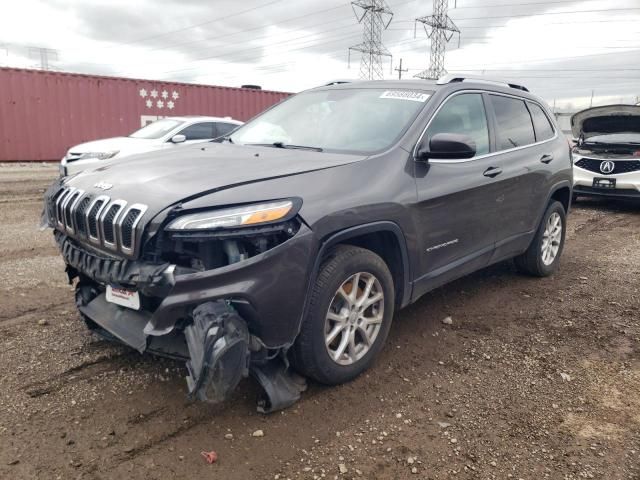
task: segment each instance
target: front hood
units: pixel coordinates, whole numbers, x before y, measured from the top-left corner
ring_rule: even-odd
[[[129,137],[114,137],[112,138],[102,139],[88,142],[77,145],[69,149],[70,153],[106,152],[115,150],[122,151],[124,150],[131,151],[141,150],[148,147],[154,143],[154,140],[133,138]]]
[[[339,166],[367,158],[362,156],[265,147],[254,147],[228,144],[208,143],[167,151],[162,151],[137,155],[127,162],[113,162],[96,169],[87,170],[64,181],[64,185],[77,188],[93,195],[104,194],[113,199],[122,199],[130,203],[141,203],[149,206],[149,215],[154,215],[163,209],[176,203],[237,185],[245,184]],[[303,195],[305,189],[312,187],[301,182],[300,194]]]
[[[591,108],[578,112],[571,117],[571,125],[572,133],[575,138],[587,138],[599,135],[617,133],[640,133],[640,106],[622,105],[611,105]]]

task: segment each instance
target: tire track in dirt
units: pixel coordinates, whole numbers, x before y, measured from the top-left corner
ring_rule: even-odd
[[[24,310],[10,314],[0,314],[0,327],[13,326],[27,320],[25,317],[39,313],[51,313],[52,308],[54,310],[64,306],[69,307],[74,305],[68,300],[34,307],[30,307]]]
[[[126,364],[130,357],[134,357],[132,353],[124,353],[122,354],[112,354],[99,357],[95,359],[84,362],[46,379],[24,385],[23,390],[29,397],[34,398],[58,392],[73,383],[78,383],[101,374],[116,371]]]

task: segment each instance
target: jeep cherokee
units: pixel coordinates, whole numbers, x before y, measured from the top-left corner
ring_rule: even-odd
[[[258,409],[266,412],[286,407],[298,399],[306,384],[302,375],[328,385],[349,381],[368,368],[383,346],[395,311],[413,302],[432,289],[488,265],[513,257],[519,270],[538,276],[551,275],[559,266],[573,181],[570,149],[544,103],[519,85],[451,76],[437,81],[374,81],[330,85],[303,92],[275,106],[238,129],[224,141],[143,155],[126,164],[109,164],[55,182],[46,194],[44,220],[53,229],[71,282],[76,285],[76,304],[89,329],[141,351],[185,359],[190,396],[209,401],[223,401],[244,376],[253,375],[263,387]]]

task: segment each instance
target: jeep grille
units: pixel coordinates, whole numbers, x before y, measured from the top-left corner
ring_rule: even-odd
[[[136,247],[136,229],[147,209],[147,205],[137,204],[129,205],[126,201],[119,199],[113,200],[106,195],[93,196],[73,187],[69,188],[65,187],[56,193],[52,198],[49,211],[54,212],[55,220],[58,229],[79,239],[84,239],[93,244],[110,250],[122,252],[127,255],[133,255]]]

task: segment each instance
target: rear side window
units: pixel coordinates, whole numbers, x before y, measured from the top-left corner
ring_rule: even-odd
[[[476,143],[476,155],[481,155],[489,153],[489,137],[486,114],[481,94],[461,94],[448,99],[433,119],[426,132],[426,138],[430,140],[435,135],[441,133],[448,133],[463,134],[468,136]]]
[[[554,131],[552,126],[547,116],[544,112],[540,106],[532,103],[528,103],[529,108],[533,121],[535,132],[536,137],[536,141],[543,141],[552,138],[554,135]]]
[[[184,129],[180,133],[186,136],[186,140],[197,140],[212,139],[215,137],[214,126],[215,124],[212,122],[208,122],[204,123],[200,123],[194,124]]]
[[[230,133],[238,127],[238,125],[229,123],[217,123],[217,130],[216,137],[224,136]]]
[[[492,104],[495,112],[497,124],[497,150],[504,150],[527,145],[535,143],[535,136],[531,117],[524,101],[515,98],[493,95],[491,95]]]

